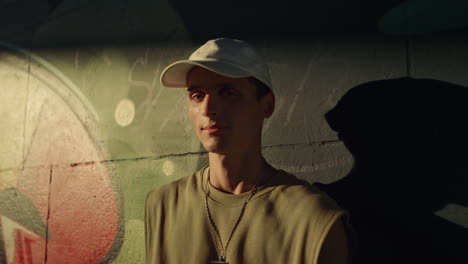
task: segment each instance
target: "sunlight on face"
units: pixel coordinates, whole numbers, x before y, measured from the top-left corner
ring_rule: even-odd
[[[226,77],[200,67],[195,67],[188,75],[187,79],[188,85],[187,92],[189,104],[189,114],[194,126],[197,136],[205,148],[209,152],[221,153],[236,152],[244,152],[260,147],[261,141],[261,133],[263,122],[265,115],[263,110],[262,103],[256,100],[256,87],[246,78],[232,78]]]

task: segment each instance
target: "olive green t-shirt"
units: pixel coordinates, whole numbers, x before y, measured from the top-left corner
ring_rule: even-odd
[[[280,170],[266,181],[247,204],[244,215],[233,235],[227,250],[226,259],[230,264],[277,263],[309,263],[313,264],[317,263],[319,252],[325,237],[332,226],[345,212],[337,206],[333,200],[314,186],[284,171]],[[205,196],[209,187],[208,205],[212,216],[221,236],[222,244],[225,245],[246,199],[251,195],[250,191],[236,195],[223,192],[213,187],[208,181],[209,167],[205,167],[192,175],[158,187],[149,193],[146,200],[145,213],[146,262],[150,264],[161,263],[167,264],[184,263],[199,264],[219,259],[215,244],[220,248],[220,242],[214,239],[210,231],[210,225],[205,204]]]

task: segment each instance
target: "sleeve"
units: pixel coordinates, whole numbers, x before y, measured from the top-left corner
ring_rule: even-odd
[[[150,253],[150,248],[152,248],[153,239],[152,232],[153,227],[152,226],[152,222],[153,216],[151,213],[152,204],[149,200],[151,199],[152,192],[150,192],[147,196],[145,202],[145,247],[146,259],[146,263],[150,263],[150,261],[149,260],[153,257]]]
[[[164,208],[161,193],[156,190],[152,190],[147,196],[145,202],[145,242],[146,264],[161,263],[157,259],[162,257],[159,251],[162,249],[158,245],[160,241],[157,240],[164,234],[161,234],[164,223],[164,216],[163,218]]]
[[[327,194],[323,193],[322,192],[320,200],[320,211],[317,216],[318,216],[320,224],[317,226],[321,226],[321,230],[318,234],[317,240],[317,246],[314,253],[314,263],[318,263],[318,259],[325,240],[329,233],[331,229],[337,221],[342,221],[346,230],[346,235],[348,236],[350,227],[349,222],[349,213],[338,206],[334,200],[330,198]]]

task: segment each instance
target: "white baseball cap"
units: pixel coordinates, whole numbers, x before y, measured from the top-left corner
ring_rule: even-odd
[[[249,77],[253,77],[260,81],[272,89],[271,77],[268,66],[249,44],[241,40],[224,38],[219,38],[208,41],[203,45],[192,53],[188,60],[183,60],[175,62],[166,67],[161,74],[160,79],[162,85],[167,87],[182,88],[187,87],[186,78],[189,71],[195,66],[199,66],[224,76],[234,78]]]

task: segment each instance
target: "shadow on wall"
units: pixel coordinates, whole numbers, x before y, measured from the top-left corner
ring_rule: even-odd
[[[434,213],[450,203],[468,207],[468,164],[465,159],[468,148],[468,88],[437,80],[402,78],[401,79],[383,80],[366,83],[352,88],[326,116],[328,123],[338,134],[354,157],[355,163],[349,175],[336,182],[319,186],[336,199],[341,206],[350,211],[352,224],[357,232],[358,240],[356,255],[356,263],[466,263],[465,251],[468,247],[468,229],[438,216]]]

